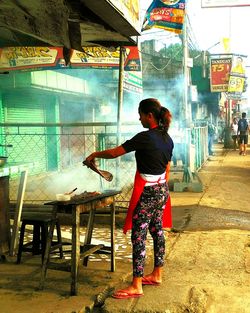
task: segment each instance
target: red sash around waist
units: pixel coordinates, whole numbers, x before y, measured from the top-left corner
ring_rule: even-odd
[[[137,170],[134,181],[134,186],[132,194],[130,201],[128,210],[125,222],[123,229],[124,235],[128,230],[132,229],[132,220],[133,212],[138,202],[143,191],[145,185],[147,181],[143,179],[138,171]],[[170,196],[170,194],[165,205],[165,207],[163,213],[163,219],[162,224],[163,222],[163,228],[171,228],[172,226],[171,202]]]

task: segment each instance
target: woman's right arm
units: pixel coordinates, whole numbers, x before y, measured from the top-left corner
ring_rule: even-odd
[[[87,162],[91,162],[93,163],[95,158],[100,158],[109,159],[116,158],[125,154],[126,154],[126,150],[124,149],[122,145],[111,149],[100,151],[93,152],[93,153],[89,155],[86,159]]]

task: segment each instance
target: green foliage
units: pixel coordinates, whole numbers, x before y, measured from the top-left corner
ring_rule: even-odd
[[[172,59],[178,61],[182,61],[183,55],[183,49],[181,44],[177,43],[176,44],[172,44],[167,47],[162,48],[158,53],[164,57]]]
[[[170,44],[169,46],[162,48],[159,52],[160,55],[164,57],[172,59],[174,63],[174,61],[182,61],[183,57],[183,45],[179,43],[175,43],[177,44]],[[194,65],[202,65],[202,52],[198,50],[192,49],[189,48],[189,57],[192,58],[193,58]]]

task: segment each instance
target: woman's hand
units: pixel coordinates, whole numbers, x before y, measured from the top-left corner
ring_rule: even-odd
[[[88,164],[93,164],[95,167],[95,160],[96,154],[95,152],[91,154],[83,161],[83,165],[87,165],[88,167]]]

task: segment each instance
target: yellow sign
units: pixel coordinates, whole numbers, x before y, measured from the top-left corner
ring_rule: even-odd
[[[228,90],[228,92],[243,92],[244,82],[245,78],[244,77],[234,76],[230,75]]]

